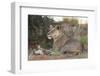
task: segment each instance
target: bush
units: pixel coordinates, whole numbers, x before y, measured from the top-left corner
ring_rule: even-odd
[[[62,55],[61,54],[61,52],[57,50],[53,50],[52,52],[51,50],[51,55],[56,56]]]
[[[81,36],[80,41],[80,43],[84,45],[87,44],[88,38],[87,40],[87,36]]]

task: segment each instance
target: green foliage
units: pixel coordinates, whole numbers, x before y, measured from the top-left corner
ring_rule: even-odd
[[[44,47],[45,48],[47,48],[51,47],[52,43],[47,37],[47,33],[49,28],[49,25],[54,21],[52,19],[47,16],[35,15],[28,15],[28,44],[38,44]],[[49,44],[49,47],[48,46]]]
[[[62,55],[61,54],[61,52],[57,50],[52,50],[51,53],[51,55],[56,56]]]
[[[73,19],[72,18],[71,23],[74,25],[78,24],[78,20],[77,19]]]
[[[53,40],[44,40],[43,42],[42,40],[40,44],[42,48],[46,48],[47,49],[52,48],[53,42]]]
[[[65,17],[67,18],[63,18],[63,22],[65,22],[73,25],[77,25],[78,24],[78,20],[74,18],[70,18],[72,19]]]
[[[70,19],[66,18],[63,18],[63,22],[70,23]]]
[[[80,39],[80,43],[84,45],[87,44],[88,38],[87,40],[87,36],[81,36]]]

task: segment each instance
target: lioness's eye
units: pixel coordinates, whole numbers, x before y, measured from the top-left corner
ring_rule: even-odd
[[[57,27],[58,30],[61,28]]]

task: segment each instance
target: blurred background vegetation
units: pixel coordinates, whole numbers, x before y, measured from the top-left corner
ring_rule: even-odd
[[[39,44],[41,47],[45,48],[49,48],[53,47],[51,46],[53,42],[53,40],[49,40],[47,37],[47,33],[49,29],[49,25],[54,22],[53,19],[48,17],[48,16],[34,15],[28,15],[28,45],[35,45]]]

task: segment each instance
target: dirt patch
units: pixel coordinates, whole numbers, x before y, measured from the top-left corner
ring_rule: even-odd
[[[84,58],[88,58],[88,54],[89,53],[86,52],[82,53],[78,55],[67,55],[69,54],[64,55],[54,56],[42,55],[32,55],[30,59],[29,57],[29,61],[36,60],[52,60],[65,59],[77,59]]]

